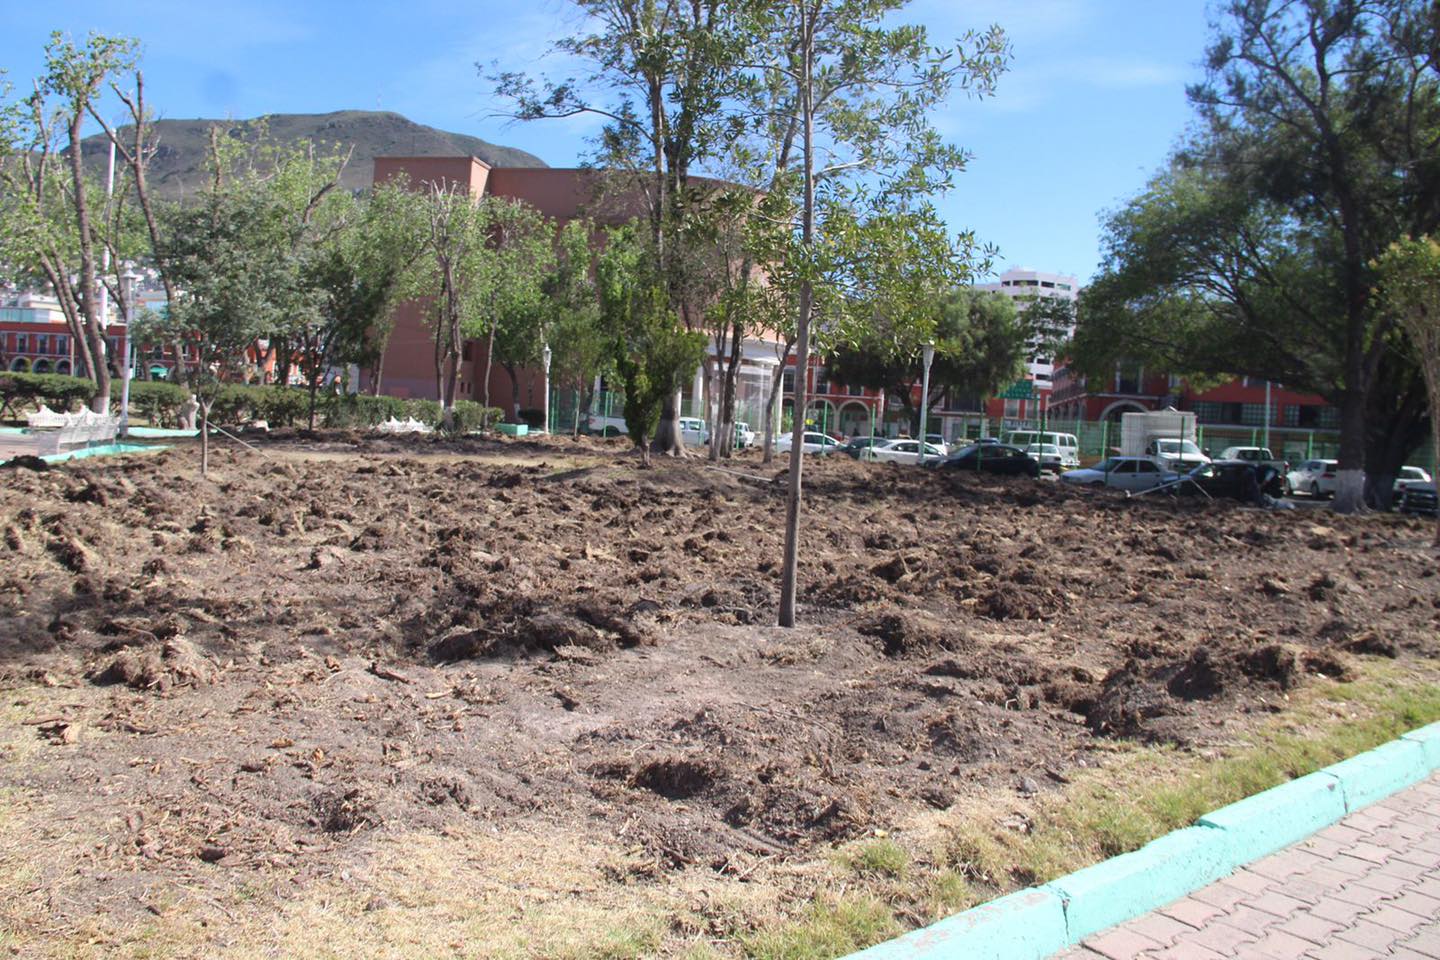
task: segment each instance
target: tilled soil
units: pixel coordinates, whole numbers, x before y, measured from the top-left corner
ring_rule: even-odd
[[[620,441],[505,443],[294,437],[268,440],[260,454],[221,448],[212,480],[198,481],[195,450],[0,473],[0,675],[8,715],[44,746],[9,752],[0,780],[97,843],[50,909],[57,929],[79,922],[121,874],[133,883],[209,870],[334,872],[365,856],[365,838],[387,830],[443,832],[459,823],[552,825],[644,851],[642,871],[655,883],[683,868],[741,875],[760,860],[798,860],[983,789],[1047,790],[1113,738],[1203,745],[1255,714],[1280,710],[1284,693],[1317,674],[1345,678],[1363,655],[1436,658],[1440,600],[1426,524],[1393,517],[1338,518],[1321,511],[1272,511],[1165,498],[1133,500],[1026,480],[930,474],[838,459],[808,461],[799,629],[774,628],[784,504],[780,467],[742,456],[722,471],[692,459],[641,470]],[[138,893],[110,910],[142,909]]]

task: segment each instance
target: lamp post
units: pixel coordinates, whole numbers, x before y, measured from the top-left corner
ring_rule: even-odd
[[[934,342],[926,342],[922,349],[923,367],[919,438],[919,451],[918,464],[923,467],[925,461],[926,451],[927,421],[930,371],[934,356]]]
[[[551,349],[547,341],[542,348],[543,380],[543,400],[544,406],[543,411],[542,432],[548,435],[551,431],[550,414],[550,371],[552,356]]]
[[[133,369],[131,333],[131,324],[133,319],[136,288],[140,275],[131,270],[120,276],[121,312],[124,323],[122,389],[119,434],[123,437],[128,437],[128,421],[130,386]]]

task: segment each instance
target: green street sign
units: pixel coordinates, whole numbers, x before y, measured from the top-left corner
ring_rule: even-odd
[[[999,396],[1003,399],[1030,399],[1034,397],[1033,381],[1029,380],[1020,380],[1004,390]]]

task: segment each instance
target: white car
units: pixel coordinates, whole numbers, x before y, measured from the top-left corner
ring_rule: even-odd
[[[877,443],[861,450],[860,459],[875,462],[887,462],[911,465],[918,464],[920,456],[920,442],[912,439],[897,439]],[[942,448],[928,443],[924,447],[926,460],[940,460],[946,455]]]
[[[1078,455],[1070,448],[1064,447],[1051,443],[1032,443],[1025,448],[1025,452],[1039,463],[1042,471],[1047,470],[1059,473],[1065,470],[1079,468]]]
[[[1152,458],[1165,469],[1174,472],[1188,472],[1198,467],[1211,463],[1211,459],[1191,440],[1163,439],[1154,439],[1146,446],[1145,455]]]
[[[1335,494],[1337,487],[1336,475],[1338,466],[1337,460],[1311,459],[1302,462],[1287,475],[1285,485],[1287,496],[1299,492],[1306,493],[1315,498],[1330,497]]]
[[[682,439],[686,445],[698,446],[707,443],[709,438],[709,431],[704,419],[691,417],[680,417],[679,422]]]
[[[945,441],[941,434],[930,433],[926,435],[926,442],[931,446],[940,451],[942,456],[947,456],[950,451],[950,447]],[[927,451],[927,457],[930,455]]]
[[[802,449],[805,454],[822,455],[828,455],[837,452],[841,446],[840,442],[829,436],[818,432],[804,432]],[[777,439],[775,450],[780,453],[789,452],[793,445],[793,433],[787,432]]]
[[[1402,495],[1407,487],[1413,484],[1425,484],[1433,482],[1430,474],[1422,468],[1413,466],[1403,466],[1393,485],[1394,494],[1397,498]]]
[[[735,441],[737,449],[747,449],[753,447],[756,442],[756,434],[747,422],[742,421],[738,421],[734,424],[735,430]]]
[[[1072,470],[1063,473],[1060,478],[1063,482],[1076,485],[1103,486],[1137,492],[1178,480],[1179,474],[1164,469],[1149,457],[1111,457],[1089,468]]]

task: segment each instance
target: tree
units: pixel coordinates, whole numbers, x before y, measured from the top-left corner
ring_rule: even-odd
[[[567,222],[556,237],[554,267],[544,283],[543,302],[546,312],[544,323],[544,342],[552,349],[551,375],[556,385],[572,387],[574,394],[572,430],[578,436],[581,398],[596,375],[610,369],[606,340],[600,321],[598,294],[594,278],[591,243],[594,227],[584,219]],[[548,405],[546,428],[554,432],[556,425],[548,423]]]
[[[650,230],[648,249],[677,323],[687,332],[701,330],[711,302],[689,267],[695,265],[684,244],[694,219],[711,203],[717,188],[694,174],[734,136],[733,100],[751,81],[739,64],[753,35],[747,33],[746,5],[716,0],[574,0],[577,7],[588,16],[596,31],[557,42],[556,51],[587,66],[586,82],[550,84],[541,93],[529,79],[513,72],[496,75],[497,92],[516,103],[516,117],[529,120],[591,114],[606,118],[596,161],[613,175],[599,181],[618,208],[639,209]],[[679,385],[693,373],[691,369],[668,372],[661,379],[678,384],[675,393],[664,400],[653,446],[658,453],[684,454],[679,427]],[[599,103],[587,94],[595,88],[609,88],[615,99]]]
[[[54,291],[76,344],[77,355],[97,387],[91,404],[98,413],[109,409],[110,373],[106,357],[105,322],[98,276],[100,261],[94,218],[94,187],[84,168],[81,146],[86,120],[108,77],[133,66],[137,42],[92,32],[80,47],[57,30],[46,46],[45,72],[25,101],[5,105],[3,126],[10,147],[0,167],[0,187],[7,199],[6,258],[40,274]]]
[[[1432,236],[1396,241],[1372,264],[1380,278],[1380,308],[1393,315],[1405,331],[1417,355],[1428,392],[1432,450],[1440,452],[1440,245]],[[1440,548],[1440,517],[1438,517],[1434,545]]]
[[[483,407],[490,408],[490,370],[496,355],[496,338],[503,324],[534,315],[542,281],[552,255],[553,226],[536,210],[523,202],[496,197],[475,198],[459,187],[430,184],[426,193],[426,257],[413,293],[431,296],[429,314],[435,345],[435,360],[438,391],[447,425],[454,426],[454,409],[464,340],[483,337],[487,343],[487,364],[483,379]]]
[[[1370,264],[1397,236],[1431,233],[1440,223],[1440,104],[1440,59],[1435,58],[1437,21],[1432,6],[1400,0],[1227,0],[1208,58],[1208,80],[1189,91],[1203,127],[1182,154],[1182,165],[1204,172],[1201,182],[1226,218],[1214,228],[1229,234],[1209,247],[1229,246],[1239,259],[1209,271],[1210,286],[1170,287],[1184,300],[1202,294],[1230,318],[1230,342],[1258,344],[1277,359],[1291,351],[1267,331],[1296,328],[1282,314],[1288,310],[1301,317],[1309,339],[1318,340],[1335,375],[1327,392],[1340,410],[1340,470],[1335,509],[1349,512],[1362,506],[1367,465],[1375,486],[1389,486],[1395,465],[1378,461],[1367,418],[1373,389],[1387,389],[1378,375],[1392,349],[1394,319],[1370,309],[1374,280]],[[1310,290],[1292,286],[1303,277]],[[1162,262],[1168,252],[1151,251]]]
[[[830,377],[838,382],[881,390],[905,410],[914,436],[919,436],[921,408],[912,399],[922,382],[921,332],[930,326],[935,350],[930,376],[930,394],[921,401],[929,412],[949,394],[986,396],[1023,373],[1028,327],[1018,318],[1012,301],[1003,295],[960,288],[945,294],[933,307],[936,315],[932,324],[908,324],[877,326],[872,337],[830,356]]]
[[[170,303],[164,322],[171,337],[193,350],[197,361],[192,380],[201,413],[201,474],[208,474],[209,413],[223,378],[235,375],[257,339],[280,326],[286,320],[274,292],[293,282],[294,274],[278,241],[284,230],[261,186],[252,180],[231,185],[228,189],[207,190],[198,204],[175,212],[164,256],[181,293]]]
[[[309,427],[314,430],[317,394],[326,372],[342,364],[371,365],[375,370],[375,382],[379,382],[379,366],[392,325],[394,305],[404,296],[424,243],[422,199],[399,182],[380,184],[368,195],[356,198],[345,197],[330,213],[328,228],[314,256],[305,262],[303,282],[322,292],[318,312],[298,328],[301,363],[309,394]]]
[[[624,414],[628,436],[639,451],[645,468],[651,465],[651,436],[660,419],[662,406],[678,389],[678,370],[694,369],[704,348],[704,335],[685,331],[677,323],[663,279],[656,273],[656,261],[647,238],[639,237],[632,225],[610,232],[596,268],[601,323],[609,343],[610,358],[622,382],[625,395]]]
[[[765,58],[752,63],[769,87],[790,86],[800,142],[799,217],[794,229],[800,255],[796,332],[797,381],[796,410],[804,410],[803,379],[808,367],[816,280],[825,238],[816,233],[817,189],[820,201],[861,202],[891,213],[905,213],[918,200],[945,188],[966,159],[960,150],[943,142],[929,118],[957,84],[982,93],[989,91],[1007,56],[1003,35],[997,27],[982,35],[970,34],[950,52],[932,48],[923,26],[892,26],[894,13],[905,5],[904,0],[775,0],[758,13]],[[791,458],[779,617],[780,626],[794,626],[802,482],[804,417],[796,416]]]

